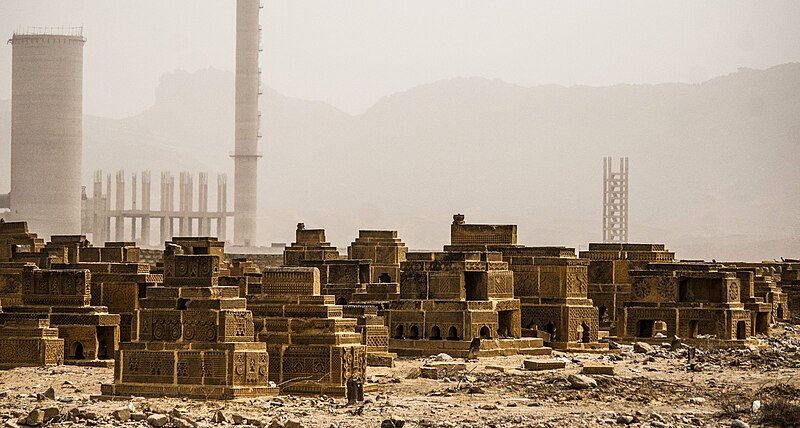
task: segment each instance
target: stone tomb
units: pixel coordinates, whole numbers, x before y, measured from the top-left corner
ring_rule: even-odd
[[[523,354],[550,354],[550,348],[543,347],[543,340],[539,338],[521,338],[520,301],[513,297],[513,274],[499,252],[409,252],[401,270],[400,299],[389,303],[389,308],[385,313],[390,333],[389,350],[400,355],[417,356],[433,355],[444,352],[456,357]]]
[[[800,319],[800,260],[792,259],[785,259],[780,266],[780,278],[779,285],[786,296],[788,312],[795,320]]]
[[[788,322],[791,318],[791,312],[788,301],[788,296],[783,291],[779,283],[782,279],[782,266],[774,262],[753,263],[735,262],[725,262],[723,265],[741,269],[751,269],[754,274],[754,295],[770,305],[771,311],[770,317],[772,322]],[[792,275],[787,269],[787,277]]]
[[[134,325],[135,313],[139,306],[140,299],[145,297],[147,287],[158,285],[163,282],[163,275],[151,273],[150,265],[146,263],[130,262],[113,263],[109,262],[81,262],[73,264],[53,264],[53,269],[85,269],[90,271],[92,275],[91,296],[91,305],[106,307],[109,313],[120,315],[120,341],[129,342],[136,339],[138,328]]]
[[[221,246],[206,238],[195,238],[186,249],[194,254],[182,254],[185,248],[175,243],[168,243],[164,256],[164,285],[147,288],[146,297],[141,299],[135,322],[138,327],[138,340],[120,344],[113,384],[102,385],[103,396],[170,396],[219,399],[246,396],[277,395],[278,389],[269,382],[269,357],[264,344],[253,341],[254,332],[252,314],[246,307],[246,300],[239,297],[239,288],[218,286],[222,257],[216,253]],[[204,242],[212,244],[204,248]]]
[[[57,328],[59,337],[63,340],[63,350],[62,355],[65,363],[80,365],[111,366],[114,362],[113,358],[119,342],[119,315],[108,313],[106,306],[91,306],[91,273],[87,270],[74,269],[62,270],[40,269],[32,267],[24,269],[20,274],[19,280],[22,285],[22,305],[6,307],[0,317],[0,322],[9,325],[21,324],[23,319],[44,320],[48,321],[49,327]]]
[[[369,260],[369,279],[363,283],[395,283],[399,281],[401,264],[406,258],[407,248],[399,238],[397,231],[389,230],[360,230],[359,235],[348,248],[348,260]]]
[[[34,318],[15,318],[7,319],[0,327],[0,369],[9,369],[17,367],[36,366],[51,366],[64,364],[64,339],[58,338],[58,329],[50,326],[48,317],[36,317]]]
[[[6,222],[0,218],[0,262],[6,262],[14,260],[17,253],[39,253],[44,247],[44,240],[38,237],[35,233],[29,233],[26,222]]]
[[[302,266],[302,261],[317,261],[338,260],[340,257],[338,250],[326,242],[324,229],[306,229],[304,223],[298,223],[296,231],[296,240],[290,246],[285,248],[284,253],[284,266]]]
[[[335,304],[334,297],[320,294],[321,287],[318,269],[309,267],[266,268],[262,273],[262,287],[259,293],[248,295],[248,305],[254,313],[257,340],[266,343],[271,356],[270,378],[281,386],[281,392],[318,395],[322,394],[342,396],[346,394],[346,383],[349,378],[356,377],[365,383],[366,365],[366,349],[362,342],[362,335],[356,332],[356,319],[342,317],[342,307]]]
[[[676,267],[676,271],[656,268],[629,272],[632,279],[631,297],[624,303],[618,319],[617,334],[619,341],[646,341],[657,343],[676,334],[685,342],[700,345],[738,347],[749,346],[758,342],[751,338],[751,314],[741,301],[741,281],[734,272],[687,270]]]
[[[324,241],[324,229],[307,230],[303,228],[297,231],[297,239],[309,245],[322,245],[328,250],[322,251],[307,251],[299,262],[300,266],[317,268],[320,272],[321,294],[334,296],[336,304],[342,306],[344,317],[356,319],[358,332],[362,335],[362,344],[367,347],[368,365],[392,366],[396,355],[388,352],[388,333],[382,314],[389,301],[399,297],[399,284],[395,282],[399,276],[400,261],[405,259],[406,247],[397,237],[397,231],[360,231],[359,236],[348,249],[349,259],[334,259],[328,256],[331,252],[339,253],[336,249]],[[290,247],[284,252],[286,261],[293,260],[292,251],[297,252]]]
[[[617,314],[628,297],[631,290],[631,279],[627,273],[631,270],[637,270],[644,269],[650,262],[669,262],[674,260],[674,253],[667,250],[664,244],[630,243],[589,243],[589,250],[578,253],[580,258],[589,260],[588,273],[588,296],[599,309],[599,321],[601,329],[613,331],[615,327]]]
[[[517,225],[501,225],[467,224],[463,215],[457,213],[451,226],[451,244],[445,247],[445,251],[486,251],[499,252],[513,274],[514,297],[520,300],[522,335],[530,337],[542,337],[548,345],[556,349],[593,351],[608,351],[608,345],[599,341],[599,312],[587,295],[588,289],[588,261],[576,258],[573,248],[554,246],[530,247],[517,244]]]
[[[49,268],[52,262],[65,262],[67,259],[67,251],[63,248],[48,248],[45,252],[45,244],[43,239],[38,237],[37,234],[29,232],[26,222],[6,222],[0,218],[0,264],[5,264],[5,267],[13,267],[7,263],[16,263],[18,267],[26,263],[32,263],[42,268]],[[5,304],[11,303],[3,300]]]

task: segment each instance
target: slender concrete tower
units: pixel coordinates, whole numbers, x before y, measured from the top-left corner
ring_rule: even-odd
[[[260,0],[237,0],[236,21],[236,64],[235,93],[235,151],[233,155],[235,165],[234,178],[234,243],[238,245],[251,246],[256,245],[257,181],[257,163],[260,156],[258,152],[260,114],[258,102],[260,91],[260,70],[258,61],[260,48],[261,28],[259,24]]]
[[[81,28],[55,29],[44,28],[13,35],[10,41],[12,48],[11,178],[10,206],[12,218],[28,222],[30,229],[45,238],[53,234],[77,234],[81,232],[82,107],[83,48],[85,42]]]

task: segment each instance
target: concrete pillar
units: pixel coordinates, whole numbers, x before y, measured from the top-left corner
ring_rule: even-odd
[[[227,227],[227,176],[221,173],[218,177],[217,207],[219,215],[217,219],[217,236],[220,241],[226,241]]]
[[[115,228],[115,233],[114,240],[119,241],[124,240],[124,218],[121,213],[124,209],[125,201],[125,183],[124,170],[117,171],[116,180],[116,190],[115,209],[116,213]]]
[[[151,191],[150,193],[151,186],[150,171],[142,171],[142,209],[143,213],[141,229],[141,245],[144,247],[149,247],[150,245],[151,201]]]
[[[208,173],[201,172],[198,177],[199,181],[198,199],[198,216],[199,220],[198,229],[198,235],[205,236],[210,236],[210,220],[208,214]]]
[[[259,22],[260,0],[237,0],[236,19],[236,66],[235,89],[235,126],[234,175],[234,243],[247,246],[256,245],[257,187],[257,162],[260,156],[258,151],[260,116],[258,101],[260,91],[260,70],[258,62],[260,48],[261,30]]]

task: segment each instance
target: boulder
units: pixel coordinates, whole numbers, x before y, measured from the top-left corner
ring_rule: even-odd
[[[656,352],[652,345],[649,344],[644,342],[635,342],[633,345],[633,351],[637,353],[648,354]]]
[[[169,421],[169,416],[162,414],[151,414],[147,419],[147,423],[151,426],[159,428],[165,426]]]
[[[588,376],[577,374],[570,374],[567,379],[573,389],[586,389],[590,388],[597,387],[597,383],[596,380]]]

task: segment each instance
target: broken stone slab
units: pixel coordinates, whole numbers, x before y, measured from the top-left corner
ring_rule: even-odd
[[[591,375],[609,375],[613,376],[615,373],[615,368],[613,365],[605,364],[585,364],[581,371],[582,374]]]
[[[384,367],[393,368],[396,355],[392,353],[374,352],[368,352],[367,355],[367,365],[375,367]]]
[[[39,426],[56,418],[60,417],[60,412],[59,408],[55,407],[49,407],[42,409],[36,409],[29,412],[27,416],[24,420],[24,424],[32,426]]]
[[[564,369],[566,366],[566,362],[558,360],[524,360],[523,365],[526,370],[534,371],[553,370]]]

